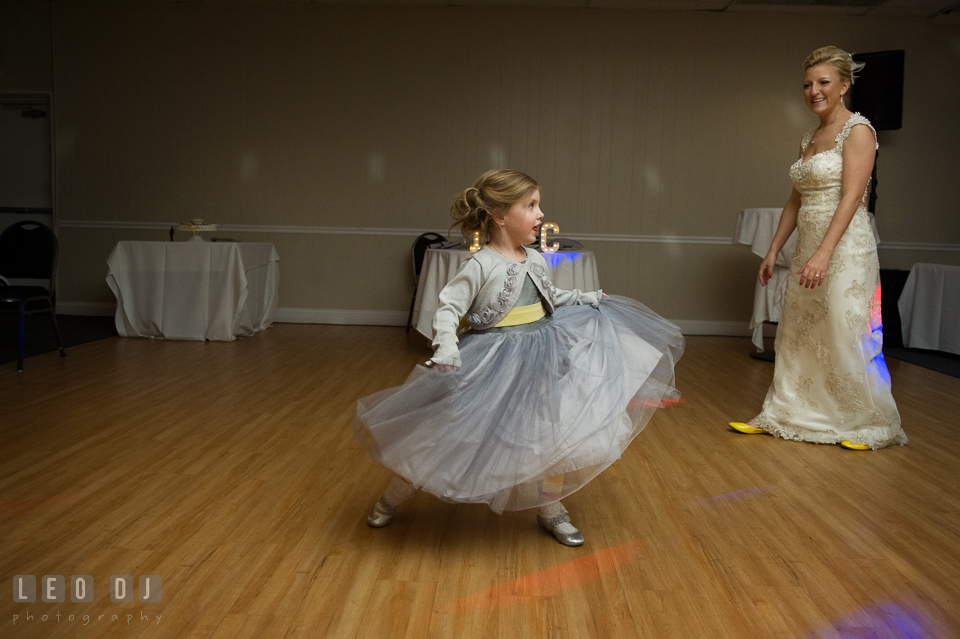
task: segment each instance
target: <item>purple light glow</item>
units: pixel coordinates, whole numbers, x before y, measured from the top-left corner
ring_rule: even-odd
[[[755,487],[731,492],[702,499],[690,504],[692,506],[707,506],[722,502],[734,500],[759,494],[773,491],[776,487],[772,485],[764,485],[766,486]]]
[[[865,352],[876,352],[867,367],[867,373],[877,381],[879,387],[889,387],[891,380],[882,350],[883,338],[883,332],[881,310],[881,288],[879,284],[872,295],[870,305],[869,332],[862,339],[862,346]]]
[[[568,260],[573,262],[583,253],[577,252],[561,252],[548,253],[541,253],[547,263],[552,268],[557,268],[563,260]]]
[[[926,617],[921,610],[908,606],[902,606],[896,602],[882,601],[875,605],[857,610],[841,618],[833,620],[826,625],[808,635],[806,639],[822,639],[840,637],[847,639],[856,639],[878,637],[888,637],[894,639],[930,639],[953,636]],[[870,625],[864,626],[865,618],[869,619]]]

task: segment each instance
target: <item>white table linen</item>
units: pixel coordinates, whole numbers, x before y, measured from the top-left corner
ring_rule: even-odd
[[[755,278],[755,289],[753,309],[749,326],[752,332],[752,342],[760,353],[764,350],[763,337],[763,322],[779,322],[789,274],[789,268],[794,256],[798,234],[795,229],[782,248],[775,263],[773,275],[765,287],[760,285],[759,278]],[[750,246],[751,252],[762,258],[766,256],[778,227],[782,208],[751,208],[741,210],[738,215],[732,243]],[[880,242],[873,214],[868,213],[876,242]]]
[[[278,255],[272,243],[195,242],[146,242],[120,241],[109,256],[107,282],[117,299],[116,324],[119,335],[186,340],[209,340],[228,341],[253,334],[272,325],[277,311],[279,274]]]
[[[906,347],[941,351],[960,354],[960,266],[916,263],[911,270],[898,301],[902,328],[903,342]]]
[[[428,249],[425,253],[416,295],[412,323],[418,331],[429,339],[433,339],[433,319],[437,309],[440,291],[456,274],[461,264],[473,254],[469,250],[446,249]],[[555,253],[544,253],[543,256],[552,272],[552,280],[555,286],[561,289],[578,289],[585,292],[594,291],[600,289],[595,256],[592,251],[559,251]]]

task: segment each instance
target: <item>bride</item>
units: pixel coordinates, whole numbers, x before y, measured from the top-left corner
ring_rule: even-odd
[[[806,105],[819,117],[820,125],[803,136],[798,160],[789,169],[794,188],[783,210],[775,236],[758,272],[762,286],[771,278],[777,256],[795,227],[799,236],[791,268],[796,277],[789,280],[775,344],[776,358],[774,377],[763,404],[762,412],[748,423],[732,422],[729,426],[746,434],[767,433],[786,439],[818,443],[838,443],[849,449],[864,450],[906,444],[882,351],[879,265],[875,240],[865,206],[877,147],[876,132],[865,117],[847,110],[842,99],[860,68],[849,54],[833,46],[817,49],[806,60],[803,88]]]

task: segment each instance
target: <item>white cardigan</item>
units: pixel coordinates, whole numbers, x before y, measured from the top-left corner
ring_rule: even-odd
[[[552,314],[557,306],[587,304],[599,307],[602,291],[585,293],[578,290],[560,290],[553,285],[545,260],[540,252],[524,247],[528,257],[524,263],[514,262],[485,246],[461,265],[453,279],[444,287],[439,296],[439,305],[433,323],[433,342],[434,354],[430,361],[434,364],[444,364],[459,367],[461,363],[458,346],[457,328],[464,316],[472,329],[481,330],[491,328],[506,316],[518,299],[525,278],[528,272],[541,295],[546,312]]]

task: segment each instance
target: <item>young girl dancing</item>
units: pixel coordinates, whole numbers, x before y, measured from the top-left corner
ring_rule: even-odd
[[[559,500],[576,491],[619,458],[663,401],[680,397],[674,386],[674,366],[684,347],[680,330],[636,301],[595,292],[556,289],[541,253],[524,246],[538,240],[542,216],[538,183],[522,172],[492,169],[460,194],[450,212],[466,237],[478,232],[487,245],[462,264],[457,274],[441,291],[434,323],[433,357],[423,366],[417,366],[402,386],[384,390],[358,401],[354,432],[373,459],[397,473],[368,516],[369,526],[382,527],[391,522],[399,505],[419,488],[449,502],[486,503],[494,512],[539,508],[537,522],[563,544],[579,547],[584,541]],[[462,318],[469,327],[458,333]]]

